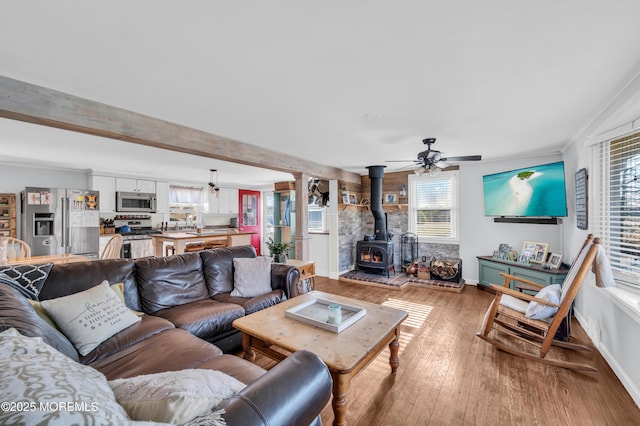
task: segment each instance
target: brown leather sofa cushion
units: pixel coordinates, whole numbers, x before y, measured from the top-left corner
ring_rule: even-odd
[[[128,307],[135,310],[141,310],[139,297],[134,275],[134,265],[132,261],[124,259],[112,259],[87,262],[80,262],[64,264],[57,264],[53,266],[39,295],[39,300],[46,300],[69,295],[86,290],[100,284],[103,280],[107,280],[109,284],[124,283],[125,302]]]
[[[62,353],[75,361],[79,361],[79,356],[76,350],[69,340],[61,333],[43,320],[40,316],[37,315],[34,309],[25,297],[15,289],[5,284],[0,283],[0,331],[5,330],[10,328],[14,328],[21,334],[28,337],[42,337],[44,342],[55,348]]]
[[[148,257],[135,260],[135,272],[139,290],[142,310],[147,313],[152,313],[161,310],[209,298],[202,270],[202,261],[198,252],[166,257]]]
[[[237,304],[225,303],[208,299],[197,301],[154,312],[154,315],[161,317],[171,322],[177,327],[185,330],[200,338],[210,341],[220,334],[233,329],[232,323],[235,319],[245,316],[245,309]]]
[[[241,382],[247,384],[251,383],[266,373],[266,370],[251,362],[245,360],[237,356],[228,354],[224,354],[222,355],[202,363],[196,368],[218,370],[235,378]]]
[[[203,262],[203,270],[206,281],[206,285],[210,296],[213,296],[219,293],[230,293],[233,289],[234,276],[233,263],[233,258],[251,258],[256,257],[255,249],[250,246],[240,246],[207,250],[199,252]]]
[[[194,368],[198,368],[203,363],[220,356],[222,352],[219,348],[194,336],[186,331],[176,328],[161,332],[109,356],[93,362],[88,365],[100,371],[110,380],[140,375]]]
[[[162,318],[149,315],[145,315],[141,317],[141,321],[125,329],[106,340],[85,356],[81,356],[80,360],[84,365],[104,358],[144,340],[149,337],[167,330],[175,328],[172,323]]]
[[[211,298],[220,302],[231,303],[239,305],[243,307],[246,315],[247,315],[277,304],[287,299],[283,290],[278,289],[264,295],[258,296],[251,298],[234,297],[227,293],[221,293],[214,296]]]

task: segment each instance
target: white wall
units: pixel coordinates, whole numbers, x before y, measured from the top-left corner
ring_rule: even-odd
[[[640,292],[623,287],[618,287],[631,301],[635,300],[635,306],[626,304],[611,295],[611,291],[595,287],[593,274],[589,274],[576,298],[574,311],[577,318],[595,345],[614,371],[634,400],[640,407],[640,364],[637,359],[640,352],[640,306],[637,301],[640,297]],[[607,105],[601,112],[564,152],[564,158],[568,176],[581,168],[586,168],[589,176],[594,172],[591,167],[588,144],[597,141],[609,140],[623,135],[631,131],[638,132],[640,88],[640,72]],[[594,233],[591,222],[587,231],[578,230],[575,224],[575,183],[572,179],[568,184],[569,214],[569,224],[564,229],[564,241],[571,259],[575,258],[582,243],[588,233]],[[599,202],[593,187],[593,181],[589,179],[589,211]]]
[[[309,259],[315,262],[316,275],[327,277],[329,276],[330,266],[330,234],[310,234],[309,247],[309,252],[310,254]]]
[[[0,192],[5,193],[14,193],[19,194],[25,187],[30,186],[61,188],[88,189],[88,176],[87,172],[83,172],[64,170],[60,170],[45,168],[25,167],[3,164],[0,167]]]
[[[459,177],[460,187],[459,199],[460,205],[460,255],[463,267],[463,277],[468,284],[476,284],[478,280],[478,264],[476,256],[485,256],[492,255],[493,251],[498,249],[499,243],[506,243],[512,246],[515,251],[521,252],[523,241],[531,241],[549,243],[549,251],[563,253],[562,228],[566,225],[550,225],[507,223],[495,223],[492,217],[485,217],[483,199],[483,175],[554,162],[563,159],[559,155],[551,155],[490,162],[472,163],[465,163],[460,165]]]
[[[640,407],[640,366],[637,361],[640,353],[640,324],[637,319],[631,316],[612,298],[608,296],[608,291],[595,286],[593,274],[589,274],[584,282],[575,302],[574,309],[576,317],[591,339],[594,344],[605,358],[634,400]],[[582,243],[590,231],[579,230],[575,225],[575,182],[572,181],[568,188],[568,196],[571,201],[569,212],[570,216],[564,234],[565,241],[571,260],[575,258]],[[570,173],[574,172],[585,166],[590,173],[589,166],[588,152],[584,144],[575,142],[565,152],[565,163]],[[597,201],[596,195],[590,187],[589,196],[591,204]]]

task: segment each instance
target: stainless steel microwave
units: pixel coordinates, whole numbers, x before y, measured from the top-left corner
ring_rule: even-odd
[[[151,213],[156,212],[156,193],[129,192],[116,192],[116,212],[146,212]]]

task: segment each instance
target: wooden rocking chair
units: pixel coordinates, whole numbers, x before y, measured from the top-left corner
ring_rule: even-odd
[[[544,287],[538,284],[509,274],[501,273],[505,280],[503,287],[491,283],[491,288],[497,292],[488,309],[483,322],[482,330],[476,333],[477,336],[501,350],[526,359],[544,362],[554,366],[576,370],[599,371],[590,365],[545,358],[552,345],[567,349],[586,351],[592,351],[586,346],[555,339],[556,333],[563,320],[568,314],[579,289],[595,258],[600,240],[589,235],[580,253],[568,272],[562,287],[559,304],[511,289],[509,285],[511,281],[517,281],[539,290]],[[544,305],[558,308],[557,312],[548,319],[532,319],[525,316],[528,307],[530,302],[537,302]],[[497,332],[505,333],[516,340],[512,343],[524,342],[539,349],[539,353],[534,353],[516,348],[489,335],[493,328]]]

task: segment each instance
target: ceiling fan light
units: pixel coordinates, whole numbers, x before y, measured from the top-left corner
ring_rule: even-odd
[[[437,166],[435,164],[431,164],[429,167],[429,175],[432,176],[436,176],[440,173],[441,169]]]
[[[414,170],[414,173],[420,176],[421,176],[425,173],[426,169],[424,166],[421,166]]]

